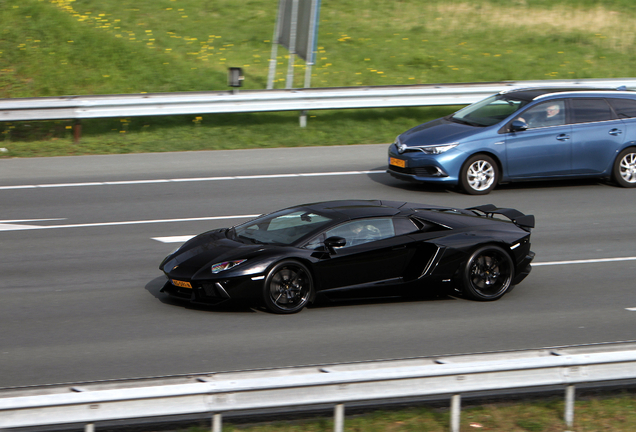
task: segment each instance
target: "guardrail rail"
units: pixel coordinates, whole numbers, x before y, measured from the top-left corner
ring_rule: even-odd
[[[30,98],[0,99],[0,121],[23,121],[73,119],[78,120],[96,118],[227,113],[301,110],[301,126],[306,125],[306,110],[314,110],[457,105],[468,105],[503,90],[540,86],[617,88],[623,86],[629,89],[636,88],[636,78],[614,78],[608,79],[552,80],[418,85],[333,88],[313,88],[299,89],[222,91],[139,94],[73,96]]]
[[[462,356],[455,356],[323,366],[201,375],[172,383],[120,384],[99,383],[43,390],[14,390],[0,391],[0,429],[83,423],[87,432],[95,431],[95,423],[115,420],[201,413],[211,415],[213,432],[221,432],[223,412],[330,404],[334,406],[335,432],[342,432],[344,427],[344,407],[346,403],[439,395],[448,395],[451,399],[451,432],[459,432],[461,395],[487,391],[518,390],[548,386],[565,386],[566,405],[564,418],[568,427],[573,426],[575,386],[582,383],[596,383],[636,379],[636,343],[599,351],[599,347],[578,349],[572,348]]]

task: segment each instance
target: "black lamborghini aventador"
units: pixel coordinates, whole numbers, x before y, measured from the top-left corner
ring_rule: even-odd
[[[447,288],[470,299],[486,301],[498,299],[529,274],[534,253],[530,251],[530,231],[534,226],[534,217],[515,210],[486,205],[464,209],[391,201],[345,200],[300,205],[271,213],[231,228],[213,230],[194,237],[164,259],[159,268],[168,276],[162,291],[172,296],[197,303],[215,304],[232,299],[257,301],[274,313],[294,313],[300,311],[319,294],[327,296],[345,293],[394,296],[436,288]]]

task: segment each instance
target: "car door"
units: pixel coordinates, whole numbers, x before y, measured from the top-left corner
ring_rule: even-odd
[[[400,278],[405,267],[414,252],[415,244],[413,239],[406,234],[407,231],[414,232],[417,228],[408,218],[369,218],[346,222],[322,234],[319,241],[315,241],[308,247],[312,249],[318,246],[324,239],[335,236],[345,238],[346,242],[344,247],[337,248],[331,253],[323,254],[320,260],[313,265],[319,284],[319,289],[324,290],[348,287],[361,287],[374,283],[396,281]]]
[[[574,98],[570,99],[572,118],[572,175],[601,174],[610,168],[615,157],[617,150],[621,148],[626,136],[626,126],[623,121],[617,118],[605,98]]]
[[[567,105],[565,99],[558,99],[540,103],[529,108],[520,114],[515,120],[521,120],[527,123],[529,129],[505,133],[506,161],[505,171],[508,177],[514,179],[560,176],[568,175],[571,170],[572,143],[571,136],[572,126],[566,123],[567,113]],[[557,115],[551,116],[547,113],[555,111],[554,106],[558,107]]]

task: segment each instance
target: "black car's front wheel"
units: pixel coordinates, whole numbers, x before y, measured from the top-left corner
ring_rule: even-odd
[[[290,260],[286,260],[278,263],[270,270],[265,280],[263,295],[265,305],[270,312],[281,314],[289,314],[298,312],[306,306],[311,296],[313,288],[313,282],[311,274],[307,268],[301,262]]]
[[[497,300],[510,290],[514,274],[513,262],[509,255],[502,248],[493,245],[479,248],[472,253],[463,270],[462,286],[463,292],[466,296],[475,300],[486,301]]]

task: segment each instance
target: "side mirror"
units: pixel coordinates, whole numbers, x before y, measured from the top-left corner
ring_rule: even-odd
[[[517,119],[512,122],[510,126],[510,131],[513,132],[523,131],[528,129],[528,125],[525,121]]]
[[[342,237],[337,236],[333,236],[326,239],[324,243],[325,246],[329,252],[330,253],[335,253],[335,248],[345,247],[346,243],[346,239]]]

